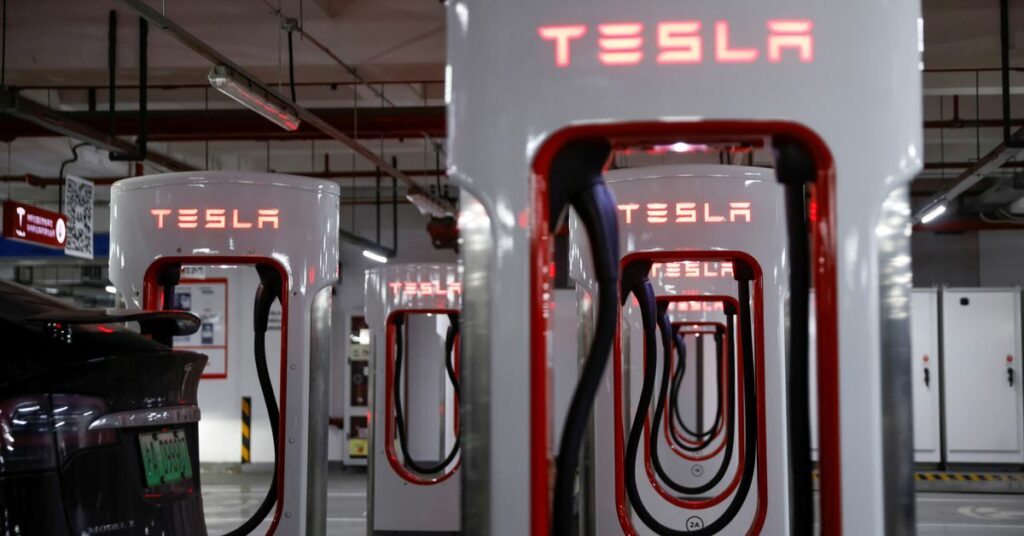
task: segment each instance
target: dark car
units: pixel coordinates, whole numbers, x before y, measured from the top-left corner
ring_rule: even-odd
[[[206,535],[199,478],[197,386],[207,358],[201,354],[174,350],[156,341],[199,329],[199,319],[183,312],[135,313],[122,316],[112,312],[82,310],[25,287],[0,280],[0,535],[118,535],[125,534]],[[123,327],[127,320],[140,322],[141,334]]]

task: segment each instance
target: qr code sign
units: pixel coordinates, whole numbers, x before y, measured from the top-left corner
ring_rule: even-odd
[[[94,231],[93,226],[94,218],[93,214],[94,204],[94,186],[92,182],[78,177],[69,175],[65,180],[63,200],[63,212],[67,220],[67,237],[64,250],[67,255],[92,259],[94,252]]]

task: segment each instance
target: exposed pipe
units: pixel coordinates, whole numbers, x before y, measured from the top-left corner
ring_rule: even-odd
[[[135,143],[135,150],[126,153],[116,152],[109,153],[110,161],[141,161],[146,159],[147,151],[148,127],[147,115],[148,107],[148,21],[140,16],[139,21],[139,60],[139,77],[138,130]],[[111,100],[115,91],[113,70],[111,68]],[[115,40],[111,45],[117,45]],[[111,55],[116,54],[112,50]]]
[[[1003,144],[1009,147],[1022,147],[1021,142],[1013,139],[1011,132],[1010,70],[1009,61],[1009,0],[1000,0],[999,6],[1000,10],[1000,38],[1001,60],[1001,94],[1003,121],[1002,127],[1003,137]]]
[[[112,137],[114,134],[114,128],[116,105],[116,34],[117,12],[114,10],[110,10],[108,18],[108,112],[109,125],[108,132]]]
[[[313,172],[291,171],[277,171],[284,174],[323,179],[343,179],[352,180],[362,178],[372,178],[377,176],[378,172],[374,170],[358,171],[317,171]],[[20,175],[0,176],[0,183],[9,182],[26,182],[24,177],[31,177],[35,185],[57,185],[60,181],[60,177],[41,177],[31,174]],[[108,186],[119,180],[126,178],[126,176],[102,176],[98,177],[83,177],[93,182],[97,186]],[[436,174],[435,170],[412,169],[403,171],[407,176],[432,176]]]

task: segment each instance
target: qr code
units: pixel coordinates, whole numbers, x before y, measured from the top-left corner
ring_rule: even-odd
[[[64,196],[64,213],[67,220],[67,236],[65,246],[66,253],[70,255],[93,258],[93,232],[94,186],[92,182],[69,175],[65,183]]]

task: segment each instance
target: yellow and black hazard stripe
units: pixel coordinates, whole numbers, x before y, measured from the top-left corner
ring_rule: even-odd
[[[251,397],[242,397],[241,405],[242,431],[241,463],[246,464],[251,463],[251,453],[250,449],[251,439]]]
[[[930,472],[915,472],[915,481],[969,482],[1024,482],[1024,473],[981,473],[959,472],[943,472],[934,471]],[[815,480],[820,480],[820,475],[818,471],[814,471],[813,476]]]
[[[1024,481],[1024,474],[1018,473],[984,473],[962,472],[916,472],[914,480],[921,481],[967,482],[1017,482]]]

